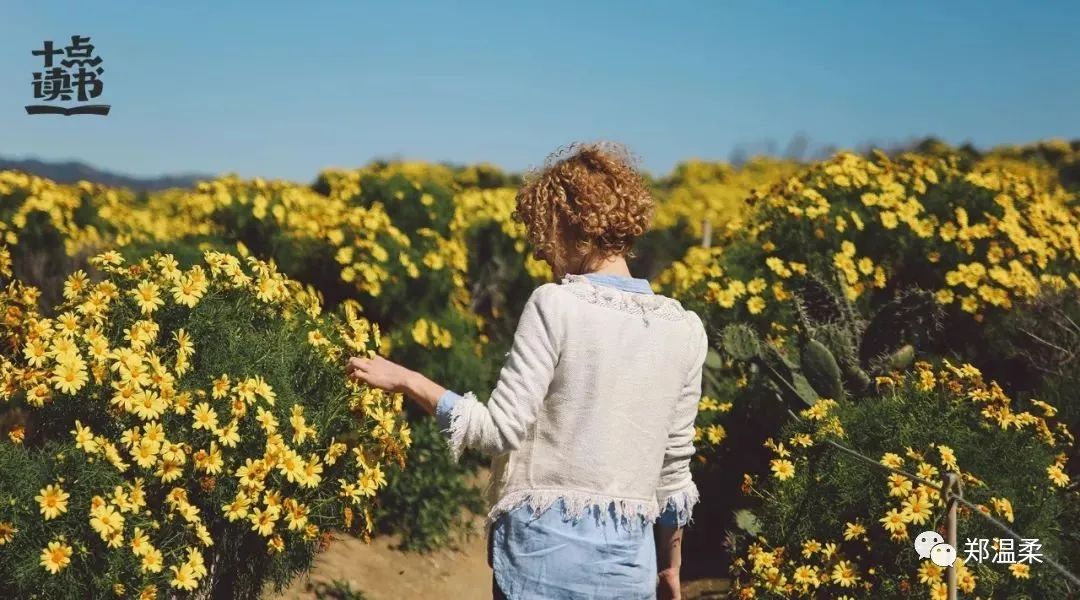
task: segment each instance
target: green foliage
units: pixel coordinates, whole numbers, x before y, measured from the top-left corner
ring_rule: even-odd
[[[112,594],[113,581],[104,575],[102,562],[108,562],[110,568],[134,577],[136,570],[104,552],[105,543],[97,539],[72,540],[74,551],[69,568],[52,577],[46,577],[39,563],[44,540],[52,539],[56,530],[79,530],[85,525],[85,513],[72,507],[56,519],[45,523],[41,517],[35,497],[39,490],[62,479],[62,486],[74,497],[86,497],[121,484],[124,480],[106,461],[87,461],[81,451],[68,441],[51,441],[35,449],[0,442],[0,521],[18,524],[16,533],[8,543],[0,546],[0,589],[27,598],[104,597]]]
[[[354,590],[349,583],[341,580],[335,580],[328,583],[323,582],[311,583],[307,585],[307,591],[314,593],[316,600],[365,600],[366,596],[362,593]]]
[[[480,492],[469,480],[476,468],[472,463],[458,464],[450,457],[443,434],[433,419],[428,417],[414,420],[412,429],[413,443],[409,453],[405,469],[392,468],[387,474],[388,487],[381,496],[376,515],[379,529],[386,533],[401,534],[401,547],[406,550],[425,551],[441,547],[451,542],[470,526],[473,514],[483,513],[483,503]]]

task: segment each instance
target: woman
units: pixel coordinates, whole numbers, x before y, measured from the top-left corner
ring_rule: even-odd
[[[699,496],[689,470],[707,339],[700,319],[673,299],[654,294],[646,280],[630,276],[626,260],[635,239],[648,229],[654,206],[647,187],[622,150],[609,145],[583,145],[552,156],[543,170],[530,176],[517,195],[516,218],[524,222],[536,256],[549,263],[558,282],[538,286],[525,304],[505,365],[486,405],[469,392],[462,396],[405,367],[382,358],[351,358],[349,374],[374,386],[408,395],[439,420],[455,457],[469,447],[493,456],[489,544],[495,598],[678,598],[681,533]]]

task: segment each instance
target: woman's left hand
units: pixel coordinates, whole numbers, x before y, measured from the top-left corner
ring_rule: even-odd
[[[348,376],[371,385],[394,393],[407,391],[409,380],[415,373],[403,366],[379,356],[373,358],[355,357],[350,358],[347,364],[346,369]]]

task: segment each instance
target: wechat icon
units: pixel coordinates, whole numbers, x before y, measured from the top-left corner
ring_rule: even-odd
[[[929,558],[936,565],[942,567],[947,567],[953,564],[956,558],[956,550],[952,545],[945,543],[941,535],[934,531],[924,531],[917,536],[914,543],[915,548],[920,558],[924,559]]]

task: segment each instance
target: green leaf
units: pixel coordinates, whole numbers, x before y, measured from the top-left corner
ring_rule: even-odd
[[[739,509],[734,512],[736,526],[753,536],[757,536],[762,530],[760,523],[756,516],[750,511],[746,509]]]
[[[721,369],[723,366],[723,360],[718,351],[713,348],[709,348],[705,358],[704,364],[708,369],[717,370]]]

